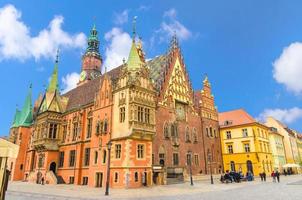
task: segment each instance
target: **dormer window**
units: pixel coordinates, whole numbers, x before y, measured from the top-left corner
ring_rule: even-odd
[[[232,121],[228,120],[227,119],[224,123],[225,126],[231,125],[232,123]]]

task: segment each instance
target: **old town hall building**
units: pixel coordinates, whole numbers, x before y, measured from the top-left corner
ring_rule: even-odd
[[[79,82],[76,88],[64,94],[60,93],[58,84],[59,62],[58,57],[55,62],[53,74],[46,90],[32,105],[31,94],[31,88],[21,111],[17,110],[10,132],[10,140],[20,146],[19,155],[15,162],[11,164],[12,180],[23,180],[40,182],[42,178],[49,184],[65,183],[70,184],[88,185],[92,187],[103,187],[106,181],[108,167],[110,167],[110,186],[117,188],[129,188],[159,184],[167,184],[171,181],[183,181],[192,172],[193,176],[212,173],[220,173],[222,169],[222,162],[217,110],[214,103],[214,98],[211,92],[211,85],[207,77],[203,81],[203,89],[195,92],[191,85],[184,61],[176,36],[173,36],[167,52],[146,62],[141,40],[137,40],[133,30],[133,39],[128,59],[122,65],[102,74],[102,58],[99,48],[100,44],[97,31],[94,25],[88,39],[88,46],[82,58],[82,65]]]

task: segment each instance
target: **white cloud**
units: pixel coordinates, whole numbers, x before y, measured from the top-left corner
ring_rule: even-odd
[[[22,13],[10,4],[0,8],[0,61],[4,59],[16,59],[22,61],[28,59],[33,58],[37,60],[41,58],[53,58],[55,54],[57,48],[65,49],[76,48],[83,48],[86,43],[86,36],[82,33],[75,34],[71,35],[63,30],[62,31],[62,26],[64,19],[62,16],[55,16],[47,28],[41,30],[37,36],[32,37],[30,34],[30,29],[21,19]]]
[[[294,122],[301,118],[302,118],[302,109],[297,107],[294,107],[290,109],[278,109],[280,108],[274,109],[265,109],[257,118],[258,121],[265,122],[267,117],[272,117],[286,124],[289,124]]]
[[[146,11],[150,10],[151,7],[146,5],[142,5],[136,10],[141,11]]]
[[[302,83],[301,79],[302,75],[302,43],[298,42],[297,42],[290,44],[288,47],[284,48],[282,53],[279,58],[274,61],[273,66],[274,67],[273,72],[273,76],[277,82],[285,85],[288,90],[293,92],[298,95],[302,93]]]
[[[125,32],[124,33],[122,29],[115,27],[110,31],[105,34],[105,39],[108,43],[107,47],[105,51],[105,57],[104,66],[108,68],[107,69],[108,71],[122,64],[124,58],[127,60],[129,53],[131,47],[132,39],[129,34]]]
[[[114,13],[114,23],[118,25],[120,25],[124,24],[128,22],[128,16],[129,10],[125,9],[127,10],[125,10],[120,13]]]
[[[73,89],[78,85],[76,84],[80,81],[79,80],[80,75],[77,73],[75,72],[71,72],[73,73],[68,74],[64,77],[62,77],[63,89],[62,93],[64,94],[65,93]]]
[[[162,21],[159,29],[155,31],[155,35],[151,38],[151,42],[157,40],[156,37],[160,38],[159,39],[159,42],[167,41],[168,39],[168,42],[175,33],[179,39],[182,40],[186,40],[193,36],[190,30],[186,27],[179,21],[177,19],[177,12],[173,7],[172,9],[165,11],[163,15],[163,21]]]

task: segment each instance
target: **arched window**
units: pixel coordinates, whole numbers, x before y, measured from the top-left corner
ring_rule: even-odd
[[[210,129],[206,128],[206,134],[208,138],[209,136],[209,130]]]
[[[171,125],[171,137],[175,137],[175,127],[173,123]]]
[[[210,137],[213,137],[213,131],[211,126],[209,130],[210,130]]]
[[[169,130],[168,123],[165,123],[164,126],[164,136],[167,140],[169,137]]]
[[[185,140],[186,142],[190,142],[190,136],[189,127],[186,127],[185,136]]]

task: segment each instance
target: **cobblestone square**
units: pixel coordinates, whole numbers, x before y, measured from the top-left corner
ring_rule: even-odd
[[[86,187],[87,186],[61,185],[38,185],[30,183],[18,182],[10,183],[7,195],[7,200],[35,200],[42,199],[46,200],[51,199],[64,200],[71,199],[89,199],[93,200],[100,199],[153,199],[182,200],[186,199],[199,200],[207,200],[216,199],[214,200],[235,199],[246,200],[255,199],[294,200],[302,199],[302,192],[301,188],[302,184],[302,176],[299,175],[283,177],[282,175],[280,183],[273,183],[269,177],[267,182],[262,182],[258,179],[252,182],[247,182],[227,184],[220,184],[217,179],[214,185],[211,185],[209,181],[203,181],[195,182],[193,187],[189,183],[161,186],[156,186],[137,189],[110,189],[110,196],[104,196],[104,188],[99,189]]]

